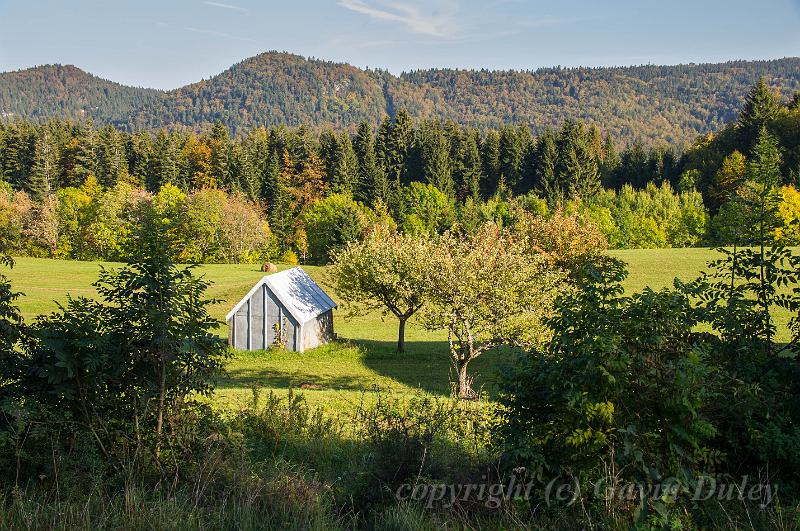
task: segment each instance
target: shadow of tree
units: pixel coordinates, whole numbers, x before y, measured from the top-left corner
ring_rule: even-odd
[[[435,395],[446,396],[451,395],[451,383],[455,378],[446,341],[407,341],[405,353],[397,353],[395,341],[347,339],[301,353],[264,351],[242,352],[239,359],[230,365],[225,376],[218,381],[216,388],[222,390],[249,388],[255,386],[278,389],[303,388],[314,390],[378,391],[418,389]],[[491,397],[496,393],[498,368],[512,360],[511,351],[498,349],[485,353],[469,366],[477,388],[484,389]]]
[[[391,378],[409,387],[423,389],[433,394],[447,395],[451,393],[451,383],[455,381],[448,345],[446,341],[416,341],[406,342],[406,353],[397,353],[396,343],[391,341],[363,340],[354,340],[353,343],[360,346],[364,352],[364,365],[376,373]],[[513,358],[511,349],[494,349],[484,354],[471,363],[470,370],[473,377],[476,389],[484,389],[491,397],[496,393],[498,371],[500,367],[511,362]]]

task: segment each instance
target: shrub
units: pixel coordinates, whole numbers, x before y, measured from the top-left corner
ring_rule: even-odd
[[[713,471],[719,455],[708,445],[718,430],[709,414],[709,405],[716,391],[714,375],[703,336],[692,331],[695,322],[687,295],[668,290],[657,292],[647,290],[630,298],[621,297],[621,285],[626,273],[621,263],[608,258],[597,267],[589,266],[584,270],[582,290],[566,295],[557,305],[557,316],[549,321],[555,335],[546,349],[531,352],[503,377],[501,388],[501,424],[497,433],[510,466],[523,466],[542,473],[545,483],[560,475],[577,478],[586,493],[599,481],[648,485],[673,479],[683,488],[691,488],[699,475]],[[644,504],[657,504],[661,501],[645,499]]]
[[[314,202],[303,215],[302,219],[308,238],[308,246],[312,260],[317,263],[327,263],[330,259],[331,253],[349,243],[359,240],[363,235],[373,216],[371,211],[366,207],[354,201],[350,196],[341,194],[333,194],[325,198]]]
[[[412,235],[429,235],[442,232],[451,227],[455,218],[454,205],[452,200],[435,186],[418,182],[413,182],[401,190],[397,215],[400,229]]]
[[[297,255],[293,250],[289,249],[285,250],[279,259],[279,262],[287,265],[294,266],[298,266],[299,262]]]

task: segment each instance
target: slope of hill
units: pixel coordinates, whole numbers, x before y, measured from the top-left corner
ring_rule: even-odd
[[[375,123],[402,106],[415,118],[441,118],[483,128],[495,128],[508,123],[527,123],[535,131],[557,126],[570,117],[596,123],[624,144],[639,138],[650,144],[663,143],[680,144],[692,140],[697,134],[713,131],[734,117],[749,87],[763,76],[785,99],[800,88],[800,57],[763,61],[739,61],[719,64],[599,68],[545,69],[534,71],[481,71],[443,69],[416,71],[395,76],[382,71],[362,70],[347,64],[309,59],[286,53],[268,52],[238,63],[215,77],[167,92],[127,87],[92,76],[74,67],[49,66],[0,74],[0,112],[5,116],[41,120],[50,117],[91,118],[100,123],[112,123],[124,128],[205,128],[218,119],[236,133],[259,125],[353,126],[362,119]]]
[[[133,112],[160,98],[163,93],[157,90],[126,86],[91,75],[72,65],[46,65],[24,70],[0,74],[0,116],[7,119],[17,117],[40,121],[50,118],[91,119],[99,123],[124,123]]]

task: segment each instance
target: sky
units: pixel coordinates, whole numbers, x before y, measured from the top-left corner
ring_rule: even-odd
[[[438,67],[504,69],[533,69],[550,66],[603,66],[718,62],[735,59],[766,59],[800,55],[800,0],[620,0],[568,0],[558,1],[494,0],[305,0],[273,1],[237,0],[117,1],[111,0],[0,0],[0,72],[47,64],[73,64],[98,76],[129,85],[171,89],[212,76],[242,60],[271,49],[366,67],[386,69],[396,74],[414,69]]]

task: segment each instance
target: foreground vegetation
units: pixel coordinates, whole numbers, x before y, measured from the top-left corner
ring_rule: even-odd
[[[491,402],[452,400],[442,377],[448,364],[443,343],[428,353],[418,341],[410,340],[407,354],[394,353],[395,323],[382,324],[375,313],[350,323],[339,321],[339,330],[361,336],[367,329],[385,344],[377,352],[368,341],[354,339],[357,348],[339,344],[303,354],[281,352],[243,353],[229,364],[229,376],[222,380],[216,396],[225,397],[227,381],[241,386],[238,401],[220,401],[224,412],[214,413],[199,405],[170,412],[167,460],[153,467],[128,454],[124,445],[105,457],[79,423],[43,421],[36,428],[26,428],[26,418],[4,407],[15,423],[4,440],[9,452],[2,464],[5,478],[16,476],[17,488],[5,491],[1,526],[11,528],[139,528],[189,529],[234,528],[400,529],[502,527],[545,529],[582,526],[638,527],[731,527],[796,529],[800,515],[793,507],[793,492],[791,454],[783,454],[783,473],[766,481],[780,481],[781,493],[762,509],[748,500],[713,498],[690,505],[672,499],[604,498],[591,495],[594,457],[617,445],[616,431],[602,415],[590,421],[586,441],[567,440],[555,447],[582,447],[587,493],[577,504],[548,497],[549,467],[531,475],[514,471],[532,455],[525,432],[529,413],[515,419],[513,412],[533,407],[534,414],[547,414],[547,406],[536,397],[507,392],[509,385],[523,385],[538,393],[537,379],[549,373],[528,375],[530,361],[491,383],[491,393],[509,404],[499,433]],[[654,278],[653,259],[688,281],[714,252],[694,249],[620,252],[641,266],[626,285],[631,290],[639,284],[668,285],[670,274]],[[472,494],[451,505],[438,495],[425,494],[399,502],[406,484],[507,485],[510,477],[534,481],[532,499],[505,498],[502,490],[486,498]],[[93,281],[96,264],[22,258],[12,274],[42,297],[32,281],[49,270],[54,278]],[[394,391],[372,392],[367,400],[360,389],[334,407],[319,412],[309,401],[316,395],[318,405],[334,405],[342,394],[330,389],[286,390],[289,380],[314,376],[316,383],[352,382],[360,371],[371,384],[389,375]],[[689,388],[675,380],[683,404],[706,416],[722,404],[701,399],[726,390],[729,381],[694,371]],[[661,386],[673,386],[672,379],[610,364],[618,381],[614,400],[626,404],[625,411],[637,411],[645,397],[627,393],[629,383],[621,379],[641,374],[652,399],[659,400]],[[610,319],[617,326],[644,326],[625,336],[645,349],[660,348],[661,342],[642,342],[647,326],[669,334],[678,321],[666,321],[671,304],[650,307],[663,313],[658,319]],[[232,282],[223,290],[245,291],[260,272],[241,266],[212,266],[204,271]],[[566,407],[555,418],[564,425],[553,434],[564,434],[583,426],[585,414],[547,399],[549,406]],[[786,418],[779,414],[759,458],[771,459],[771,444],[791,445],[791,433],[779,435]],[[669,466],[660,444],[641,446],[647,466]],[[583,316],[572,322],[592,326],[608,309],[594,301],[588,287],[590,318]],[[510,363],[510,351],[501,357],[481,356],[487,375]],[[741,428],[727,443],[745,444],[756,432]],[[679,301],[676,294],[639,294],[639,300]],[[252,389],[243,375],[249,369],[258,371],[261,388]],[[564,367],[556,382],[565,383],[582,374]],[[716,444],[707,427],[692,436],[706,444]],[[620,476],[600,476],[602,481],[636,478],[636,466]],[[397,384],[407,378],[419,381],[424,393]],[[729,457],[704,451],[716,468]],[[28,309],[45,301],[35,297],[20,300]],[[412,325],[409,338],[425,337],[428,333]],[[611,263],[601,275],[622,277]],[[521,409],[508,400],[515,397],[528,401]],[[617,446],[618,460],[634,455]],[[679,427],[684,417],[677,415],[667,420]],[[730,403],[740,416],[744,403]],[[214,313],[222,313],[227,305],[214,305]],[[737,416],[746,423],[764,419]],[[664,345],[670,353],[674,344],[670,338]],[[623,423],[622,411],[610,417]],[[572,337],[581,340],[589,336],[580,332]],[[700,371],[698,365],[678,369]],[[755,414],[760,406],[747,402]],[[320,279],[321,269],[309,268]],[[558,453],[548,449],[547,460]],[[283,391],[274,396],[269,387]]]

